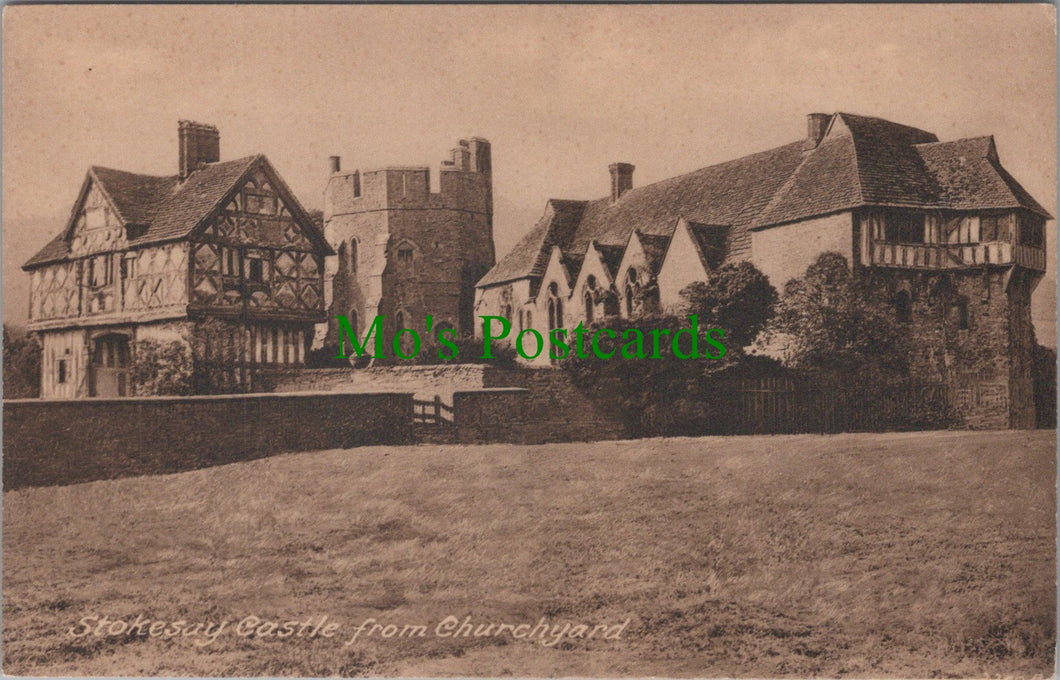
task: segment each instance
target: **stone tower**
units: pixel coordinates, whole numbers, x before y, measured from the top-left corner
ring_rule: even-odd
[[[325,301],[330,321],[318,329],[316,346],[337,346],[339,338],[335,315],[346,315],[361,339],[377,315],[387,317],[383,326],[387,339],[402,328],[413,328],[426,338],[425,316],[434,316],[432,335],[447,324],[462,335],[474,333],[474,285],[494,264],[491,146],[485,139],[460,140],[450,159],[440,163],[439,193],[432,193],[429,167],[391,167],[343,172],[339,156],[331,158],[331,174],[324,196],[324,227],[326,237],[339,256],[328,261],[325,273]]]

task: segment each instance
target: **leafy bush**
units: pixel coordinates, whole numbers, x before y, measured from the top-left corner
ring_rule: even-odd
[[[708,273],[707,281],[691,283],[679,292],[683,305],[682,317],[693,313],[698,316],[701,325],[724,329],[728,349],[733,352],[739,352],[752,343],[773,316],[778,297],[777,292],[764,274],[748,261],[724,265]]]
[[[777,294],[767,277],[749,262],[724,265],[709,273],[706,281],[689,284],[679,293],[682,300],[680,315],[658,314],[629,319],[610,317],[592,325],[591,329],[610,328],[622,339],[627,331],[638,331],[643,335],[646,355],[656,354],[651,331],[665,331],[656,358],[623,359],[620,352],[610,359],[601,359],[589,352],[588,359],[571,356],[560,361],[562,368],[570,373],[573,381],[590,396],[612,405],[619,410],[636,434],[699,434],[717,428],[722,397],[718,387],[725,378],[773,374],[782,370],[777,360],[746,354],[746,348],[762,330],[773,315]],[[676,353],[672,341],[681,330],[690,328],[689,314],[697,316],[699,352],[714,356],[717,352],[707,334],[713,329],[723,329],[724,356],[716,359],[684,358]],[[676,348],[681,355],[690,356],[692,335],[686,330]],[[600,342],[605,351],[612,349],[614,342]]]
[[[491,348],[491,358],[482,358],[484,346],[483,340],[468,336],[464,336],[452,341],[456,346],[456,355],[451,359],[440,358],[453,355],[453,347],[440,344],[435,337],[425,339],[417,356],[409,361],[398,359],[391,362],[401,365],[485,364],[505,368],[513,368],[517,366],[517,355],[515,349],[506,345],[494,344]]]
[[[194,393],[194,364],[190,348],[187,343],[180,341],[162,343],[152,340],[142,340],[135,343],[130,373],[134,395],[141,396],[188,395]]]
[[[558,361],[561,368],[569,373],[573,382],[589,396],[618,410],[636,434],[643,436],[655,434],[693,434],[701,431],[710,417],[712,406],[708,398],[710,387],[718,375],[730,370],[744,358],[742,354],[731,355],[728,351],[721,359],[682,358],[675,353],[672,340],[679,331],[690,328],[690,320],[671,315],[656,315],[629,319],[611,317],[591,325],[585,339],[591,339],[593,331],[603,327],[615,331],[617,340],[602,338],[599,345],[604,353],[619,349],[611,359],[602,359],[587,349],[588,357],[578,357],[572,347],[570,355]],[[623,358],[621,348],[628,345],[633,355],[634,330],[643,336],[643,358]],[[707,332],[712,328],[699,323],[699,352],[715,353],[715,349],[708,343]],[[692,355],[691,334],[686,330],[676,348],[685,356]],[[651,331],[662,331],[656,353]]]
[[[1036,413],[1036,427],[1047,429],[1055,428],[1057,423],[1057,353],[1055,349],[1040,345],[1035,338],[1032,353],[1032,377],[1034,381],[1034,394]]]
[[[35,335],[9,326],[5,324],[3,328],[3,398],[35,398],[40,396],[40,389],[42,350],[41,346]]]
[[[789,366],[853,374],[870,370],[902,375],[907,374],[910,349],[907,334],[893,312],[889,302],[854,275],[845,257],[836,252],[825,252],[807,268],[805,275],[787,282],[777,308],[777,312],[768,329],[771,335],[784,337],[788,341],[787,362]]]

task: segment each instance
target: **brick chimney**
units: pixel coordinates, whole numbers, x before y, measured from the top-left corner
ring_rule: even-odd
[[[181,180],[185,179],[201,165],[208,163],[215,163],[220,160],[219,147],[219,131],[215,126],[185,120],[181,120],[178,127],[179,147],[179,175]]]
[[[814,148],[819,144],[824,135],[832,115],[823,113],[811,113],[807,115],[807,144],[810,148]]]
[[[611,195],[612,201],[616,201],[626,192],[633,188],[633,184],[632,179],[635,166],[628,163],[611,163],[609,167],[611,178]]]

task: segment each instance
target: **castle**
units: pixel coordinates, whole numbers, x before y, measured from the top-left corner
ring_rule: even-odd
[[[472,334],[474,327],[474,285],[494,264],[491,146],[485,139],[460,140],[450,159],[440,164],[439,193],[432,192],[429,167],[392,167],[343,173],[340,157],[331,157],[331,175],[324,194],[324,231],[328,242],[338,255],[325,266],[325,296],[330,323],[318,327],[318,345],[337,346],[340,340],[335,316],[346,316],[358,337],[366,334],[376,316],[385,316],[384,336],[391,339],[401,328],[415,328],[424,338],[444,328],[454,328],[458,334]],[[433,317],[431,334],[425,327],[427,315]]]
[[[1033,427],[1035,420],[1031,366],[1033,336],[1029,297],[1045,272],[1045,223],[1053,217],[1002,167],[992,136],[942,142],[932,133],[885,120],[843,113],[812,113],[807,117],[807,135],[793,143],[634,189],[634,165],[620,162],[610,165],[610,195],[591,201],[548,200],[542,219],[477,285],[475,315],[502,315],[513,323],[509,342],[525,327],[546,334],[609,315],[629,317],[656,310],[676,311],[681,289],[721,264],[750,259],[779,290],[825,251],[842,252],[856,272],[884,291],[898,320],[907,324],[921,351],[913,361],[919,379],[946,382],[956,396],[955,406],[965,425],[977,427]],[[533,363],[549,365],[545,351]]]
[[[143,340],[187,342],[194,323],[206,319],[224,319],[227,331],[209,342],[222,344],[245,367],[303,365],[315,324],[324,320],[323,265],[331,251],[318,228],[268,160],[262,154],[220,163],[220,135],[216,127],[188,121],[179,121],[179,174],[166,176],[143,175],[95,166],[88,170],[65,228],[23,266],[31,276],[29,330],[39,333],[43,343],[41,396],[47,398],[120,397],[134,393],[129,374],[135,343]]]

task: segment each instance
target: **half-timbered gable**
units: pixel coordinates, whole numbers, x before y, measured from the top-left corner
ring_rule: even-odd
[[[219,135],[214,127],[182,120],[180,127],[180,174],[173,176],[151,176],[98,167],[90,167],[63,231],[23,266],[31,274],[30,329],[41,333],[44,347],[42,397],[123,396],[131,391],[127,373],[136,340],[186,338],[194,322],[210,318],[227,319],[232,330],[223,341],[231,347],[241,347],[243,365],[303,363],[314,324],[324,320],[322,264],[331,251],[320,231],[264,155],[219,162]]]
[[[192,243],[192,309],[224,315],[247,314],[256,319],[272,319],[322,321],[323,284],[322,279],[324,253],[328,251],[315,226],[280,181],[267,161],[262,156],[216,211],[190,239]]]

